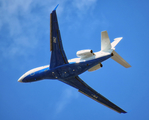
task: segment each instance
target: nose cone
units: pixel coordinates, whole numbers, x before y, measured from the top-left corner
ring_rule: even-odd
[[[22,82],[23,84],[22,79],[23,81],[23,76],[21,76],[18,80],[18,82]]]

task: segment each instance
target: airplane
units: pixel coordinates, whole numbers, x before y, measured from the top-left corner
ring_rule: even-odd
[[[56,11],[57,5],[50,15],[50,46],[51,56],[50,65],[47,65],[35,68],[30,70],[21,76],[18,80],[18,82],[26,83],[33,82],[45,79],[56,79],[69,85],[77,89],[81,93],[104,105],[114,110],[119,113],[128,113],[110,101],[92,88],[88,85],[78,76],[86,71],[94,71],[101,68],[102,66],[102,62],[110,58],[111,58],[126,68],[132,67],[130,65],[130,64],[125,61],[115,50],[115,46],[121,41],[122,37],[116,38],[114,40],[111,44],[107,31],[105,31],[101,32],[101,50],[97,52],[93,52],[91,49],[81,50],[76,53],[78,57],[73,59],[68,60],[64,51],[58,23]]]

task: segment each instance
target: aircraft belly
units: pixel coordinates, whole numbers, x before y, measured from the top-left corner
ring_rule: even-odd
[[[101,62],[109,58],[110,57],[112,56],[110,55],[100,58],[92,60],[91,60],[84,62],[70,64],[66,64],[61,66],[59,66],[54,69],[53,69],[50,71],[52,74],[49,73],[49,79],[59,79],[59,80],[68,78],[76,76],[86,71],[96,65],[100,62]]]
[[[86,71],[96,65],[100,62],[101,62],[109,58],[110,57],[112,56],[110,55],[103,57],[97,59],[91,60],[84,62],[69,64],[62,65],[57,67],[53,69],[50,69],[46,68],[36,72],[34,72],[30,74],[24,78],[23,82],[31,82],[38,81],[44,79],[58,79],[60,80],[70,78],[76,76],[77,76],[82,73]]]

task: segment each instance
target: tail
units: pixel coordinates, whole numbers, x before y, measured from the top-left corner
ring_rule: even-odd
[[[107,31],[103,31],[102,33],[101,31],[101,51],[107,52],[111,51],[112,54],[113,52],[113,56],[111,58],[126,68],[128,68],[132,66],[124,60],[115,50],[115,46],[122,40],[122,37],[116,38],[114,40],[111,44],[110,41]]]

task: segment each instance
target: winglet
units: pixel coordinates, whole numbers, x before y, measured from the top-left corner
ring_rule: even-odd
[[[53,11],[55,11],[59,5],[59,3],[54,9]]]

